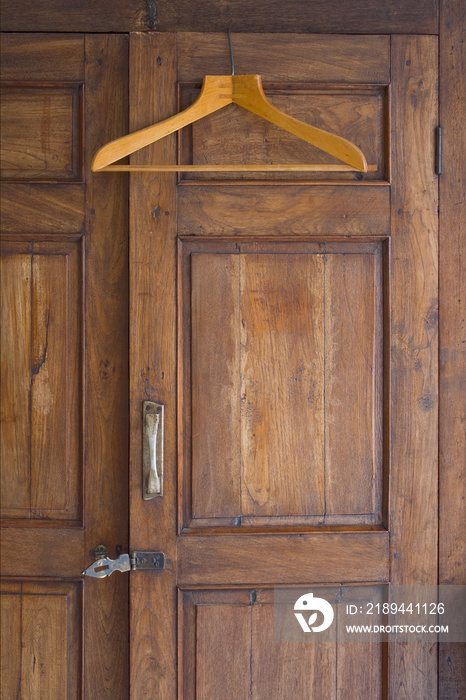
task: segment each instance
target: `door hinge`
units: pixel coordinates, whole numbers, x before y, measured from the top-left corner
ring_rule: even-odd
[[[134,551],[131,556],[128,554],[122,554],[114,560],[106,556],[96,558],[95,562],[82,572],[83,576],[88,576],[96,578],[104,578],[110,576],[114,571],[118,571],[122,572],[135,570],[158,571],[163,571],[165,567],[165,556],[163,552],[147,551]]]
[[[442,126],[437,126],[435,130],[436,137],[435,154],[435,173],[439,176],[442,172]]]

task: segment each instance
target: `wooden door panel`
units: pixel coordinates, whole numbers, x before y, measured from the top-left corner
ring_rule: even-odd
[[[95,546],[106,543],[111,555],[127,546],[127,482],[126,475],[127,393],[127,266],[126,193],[124,176],[108,185],[93,179],[89,164],[99,142],[126,130],[127,73],[127,42],[125,37],[29,34],[4,37],[2,44],[2,178],[7,181],[2,188],[1,264],[2,296],[2,413],[1,417],[2,553],[3,601],[22,640],[21,646],[2,644],[2,664],[6,665],[5,697],[16,697],[19,680],[22,696],[51,698],[126,697],[127,651],[127,581],[115,579],[100,587],[81,579],[81,571],[92,562]],[[101,118],[110,101],[116,100],[111,121]],[[122,616],[115,622],[113,606],[118,606]]]
[[[178,232],[180,236],[204,235],[213,236],[239,236],[251,233],[255,236],[283,235],[288,236],[306,236],[313,235],[330,237],[389,235],[390,190],[389,186],[351,186],[346,183],[331,186],[321,185],[315,187],[282,184],[278,187],[262,188],[259,198],[257,186],[247,183],[228,186],[211,184],[179,187],[178,196]]]
[[[275,106],[298,119],[332,131],[357,144],[364,152],[368,163],[377,165],[375,172],[369,172],[364,175],[364,181],[384,181],[386,169],[386,130],[385,125],[388,112],[388,94],[385,86],[375,85],[360,86],[337,84],[327,84],[317,87],[299,83],[295,86],[264,83],[264,89]],[[338,163],[336,159],[236,105],[231,105],[225,109],[208,116],[186,128],[180,134],[180,163],[186,164],[277,163]],[[242,181],[259,180],[282,181],[283,173],[181,173],[181,182],[238,180]],[[179,83],[179,108],[183,109],[193,102],[200,92],[200,85],[193,88],[192,83]],[[311,180],[355,180],[355,173],[314,173]],[[285,181],[309,179],[302,173],[288,173]],[[237,146],[240,141],[245,143],[239,155]]]
[[[301,529],[296,528],[297,532],[285,534],[269,534],[265,537],[254,532],[238,535],[200,535],[188,534],[180,538],[178,549],[178,581],[180,585],[192,586],[242,584],[254,585],[269,584],[285,585],[304,584],[309,581],[320,583],[344,581],[348,582],[389,581],[389,537],[387,532],[379,531],[342,533],[338,532],[317,532],[302,534]]]
[[[242,239],[231,242],[211,238],[202,242],[188,238],[180,242],[180,307],[179,330],[182,368],[180,404],[184,407],[181,431],[183,463],[180,478],[184,508],[182,527],[314,525],[381,523],[382,503],[382,420],[383,263],[385,242],[336,243]]]
[[[267,84],[287,86],[278,97],[295,109],[302,108],[300,89],[318,94],[334,110],[316,109],[326,128],[335,118],[341,127],[356,122],[355,111],[366,108],[377,119],[374,153],[384,152],[384,180],[336,179],[334,183],[313,179],[291,182],[196,181],[165,174],[140,174],[132,180],[133,280],[131,374],[132,513],[131,534],[133,548],[147,548],[150,541],[167,553],[167,570],[150,581],[142,575],[132,579],[133,662],[149,681],[133,676],[133,692],[176,697],[175,669],[179,649],[179,692],[182,697],[227,695],[229,678],[257,698],[268,678],[252,679],[246,645],[256,639],[257,659],[278,654],[270,674],[274,684],[287,677],[288,652],[270,647],[271,607],[254,610],[249,593],[278,585],[316,585],[331,582],[435,583],[436,579],[436,508],[431,498],[436,480],[436,331],[434,318],[436,267],[436,178],[433,170],[436,117],[436,40],[428,37],[364,37],[318,37],[319,53],[310,37],[233,37],[238,72],[260,72]],[[196,88],[205,73],[228,72],[228,55],[222,53],[219,36],[158,35],[133,38],[130,82],[136,110],[132,128],[140,128],[173,114]],[[327,661],[334,697],[382,697],[383,693],[404,697],[434,697],[435,659],[426,646],[390,648],[386,658],[377,645],[359,652],[346,647]],[[166,404],[165,496],[142,502],[140,461],[141,401],[146,398]],[[185,141],[200,159],[205,145],[220,158],[227,138],[216,121],[195,127]],[[237,643],[236,668],[219,659],[223,678],[214,678],[209,665],[221,646],[216,628],[223,609]],[[173,135],[132,156],[133,163],[173,163],[184,148]],[[176,591],[181,598],[213,596],[179,614],[180,646],[177,650],[172,625]],[[155,62],[158,100],[137,88],[152,79]],[[252,130],[256,156],[268,158],[267,142],[260,156],[258,131]],[[158,653],[147,661],[147,638]],[[307,678],[298,677],[299,689],[308,694]],[[230,138],[239,152],[243,139]],[[325,685],[325,674],[311,682]],[[176,248],[178,252],[178,276],[175,284]]]
[[[270,589],[243,590],[181,590],[179,598],[181,666],[183,670],[183,699],[202,698],[206,700],[223,696],[228,687],[228,698],[239,700],[253,697],[262,700],[270,698],[322,698],[336,700],[344,698],[382,698],[382,677],[383,649],[381,644],[333,642],[317,643],[276,642],[274,638],[273,593]],[[228,630],[228,646],[224,642]]]
[[[2,406],[2,462],[8,464],[13,454],[17,460],[13,479],[10,471],[2,470],[2,518],[27,518],[82,522],[82,349],[83,341],[81,325],[82,309],[82,241],[44,242],[37,240],[5,243],[2,247],[2,326],[5,332],[2,357],[2,383],[9,387],[11,381],[18,382],[14,390],[8,392]]]
[[[2,584],[0,597],[3,621],[5,615],[5,627],[2,621],[2,690],[6,697],[16,697],[21,691],[29,697],[66,698],[73,699],[81,697],[81,653],[79,644],[81,620],[82,592],[80,582],[12,582]]]
[[[17,82],[4,87],[1,110],[1,117],[4,134],[2,141],[0,158],[2,178],[11,180],[40,181],[82,181],[82,83],[73,83],[27,84]],[[28,140],[28,149],[18,149],[18,144]]]

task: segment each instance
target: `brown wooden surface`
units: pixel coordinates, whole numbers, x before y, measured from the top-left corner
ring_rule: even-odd
[[[175,175],[139,174],[132,175],[130,194],[130,263],[131,269],[130,335],[130,544],[133,549],[155,549],[164,551],[169,562],[163,575],[136,571],[131,577],[131,697],[156,697],[171,698],[176,696],[176,627],[173,623],[176,615],[176,486],[176,368],[173,360],[176,350],[176,204]],[[130,73],[131,131],[169,116],[176,110],[175,78],[176,38],[171,35],[141,35],[132,36],[130,42]],[[142,400],[150,400],[165,404],[164,485],[164,496],[150,501],[142,501],[141,468]],[[175,161],[176,137],[170,136],[133,156],[138,163]],[[95,174],[105,183],[113,174]],[[150,85],[150,90],[141,90],[141,85]]]
[[[127,71],[127,39],[119,36],[35,35],[5,36],[2,45],[2,78],[6,83],[8,118],[3,122],[2,138],[8,166],[3,175],[16,181],[2,186],[2,320],[9,333],[2,336],[2,452],[2,575],[18,582],[23,601],[21,610],[22,650],[19,658],[13,645],[13,683],[17,683],[15,665],[20,664],[22,696],[51,698],[82,697],[81,668],[83,664],[87,697],[127,698],[127,580],[115,578],[98,586],[86,579],[81,595],[80,573],[93,559],[93,549],[103,541],[114,557],[117,546],[127,549],[127,260],[127,204],[124,176],[116,176],[111,183],[93,182],[87,174],[86,206],[83,185],[69,182],[81,180],[83,85],[87,163],[100,141],[126,129]],[[117,101],[110,120],[100,119],[111,98]],[[75,580],[73,584],[56,582],[68,578]]]
[[[106,543],[111,557],[128,548],[128,407],[128,215],[127,182],[124,175],[116,175],[109,183],[93,177],[90,171],[92,154],[100,143],[127,128],[128,62],[128,42],[125,36],[95,36],[86,36],[85,53],[87,94],[85,117],[87,139],[85,152],[87,189],[86,196],[86,384],[86,421],[85,441],[88,476],[85,483],[86,529],[86,567],[93,559],[92,552],[99,543]],[[86,623],[84,629],[84,676],[86,697],[127,698],[128,691],[128,580],[123,577],[114,576],[106,581],[88,579],[84,588],[84,610]],[[101,119],[110,102],[113,106],[110,118]]]
[[[243,0],[204,0],[195,7],[189,0],[178,0],[175,4],[169,0],[159,0],[156,4],[156,28],[160,31],[228,31],[283,32],[386,33],[436,33],[438,29],[438,2],[434,0],[419,0],[414,4],[408,0],[376,0],[368,6],[366,0],[357,0],[350,4],[343,0],[333,0],[330,12],[328,3],[321,0],[292,0],[285,6],[276,0],[270,0],[253,3]],[[130,32],[147,30],[149,15],[147,4],[142,0],[117,0],[110,6],[101,0],[97,2],[90,0],[68,2],[66,13],[61,0],[39,0],[32,6],[23,0],[2,0],[2,23],[4,31],[51,31]]]
[[[239,280],[240,264],[239,255],[193,255],[191,262],[192,384],[192,463],[196,465],[192,475],[192,508],[194,517],[236,517],[240,512],[240,409],[240,348],[238,340],[239,300]],[[206,431],[205,416],[208,416],[209,429]]]
[[[323,243],[273,239],[252,241],[242,237],[234,241],[182,239],[180,265],[183,314],[179,335],[182,343],[184,420],[181,431],[184,436],[183,503],[192,502],[192,509],[185,508],[184,526],[195,527],[230,525],[278,524],[272,516],[282,516],[281,524],[312,524],[380,522],[382,474],[382,249],[380,243]],[[356,398],[356,406],[350,416],[344,408]]]
[[[391,411],[392,417],[390,483],[391,581],[395,584],[435,584],[437,580],[437,497],[438,467],[437,460],[438,378],[437,367],[438,347],[437,206],[438,202],[437,181],[432,165],[434,158],[434,130],[437,123],[437,40],[433,37],[405,38],[396,36],[392,40],[392,181],[391,293],[392,303],[391,332]],[[390,657],[390,693],[399,700],[416,697],[435,698],[437,691],[436,658],[429,643],[412,645],[395,644]]]
[[[284,83],[264,83],[265,95],[274,105],[286,113],[311,125],[326,124],[327,130],[357,144],[363,151],[368,163],[368,170],[360,180],[362,174],[346,173],[340,169],[350,166],[339,165],[332,156],[238,106],[231,105],[186,127],[180,137],[180,161],[183,165],[182,180],[187,181],[222,181],[226,178],[247,181],[267,178],[275,182],[281,176],[258,173],[239,174],[234,172],[223,175],[213,172],[188,173],[190,168],[207,168],[206,164],[215,163],[217,168],[245,168],[260,167],[264,169],[275,167],[269,163],[279,164],[288,173],[307,164],[315,164],[312,177],[321,169],[320,178],[362,182],[383,180],[385,169],[385,138],[384,120],[387,107],[387,91],[384,85],[344,86],[337,84],[311,85],[307,77],[306,83],[297,87]],[[190,82],[180,84],[180,108],[188,105],[199,90]],[[237,143],[246,137],[245,146],[238,154]],[[295,175],[292,179],[309,177],[305,172]],[[280,178],[291,179],[288,174]],[[339,171],[332,174],[332,167]],[[330,168],[330,174],[323,171]]]
[[[80,84],[54,84],[46,85],[38,83],[27,86],[4,86],[1,110],[2,133],[0,159],[2,175],[3,179],[34,181],[81,181],[81,103],[82,93]],[[18,151],[18,143],[24,143],[28,147]]]
[[[258,236],[282,233],[298,236],[312,235],[339,236],[345,235],[368,236],[389,234],[389,187],[325,186],[319,189],[285,185],[263,189],[258,196],[257,188],[250,185],[237,185],[233,186],[188,186],[180,188],[178,200],[179,235],[193,235],[200,234],[221,236],[251,234]]]
[[[181,591],[179,608],[180,620],[180,647],[183,683],[183,698],[191,700],[195,697],[210,698],[223,696],[226,678],[229,698],[236,699],[251,698],[265,699],[278,697],[288,700],[311,697],[337,700],[367,698],[375,700],[382,698],[381,668],[383,651],[382,644],[333,642],[301,643],[282,641],[276,644],[273,614],[274,591],[270,589],[258,588],[254,589],[234,589]],[[359,595],[352,596],[350,587],[343,596],[354,603],[363,600],[364,591],[358,587]],[[225,628],[229,631],[227,644],[225,644]],[[245,671],[239,675],[237,669],[242,666]]]
[[[241,515],[298,515],[322,513],[324,509],[324,480],[322,466],[324,455],[322,357],[321,349],[322,325],[322,260],[317,256],[282,254],[241,255],[240,303],[241,385]]]
[[[382,347],[383,319],[381,306],[382,294],[381,259],[380,255],[327,255],[325,265],[323,351],[324,356],[325,412],[325,513],[336,514],[374,513],[381,510],[380,500],[382,469]],[[355,409],[348,413],[344,408],[353,403]]]
[[[14,582],[2,583],[1,589],[2,627],[2,697],[67,698],[78,700],[81,696],[80,639],[81,611],[81,591],[79,582]]]
[[[441,3],[440,42],[440,123],[443,128],[444,170],[439,180],[440,198],[439,225],[440,236],[439,257],[440,294],[439,303],[440,376],[439,434],[440,462],[439,584],[465,585],[466,581],[466,543],[464,529],[466,518],[465,480],[466,446],[464,427],[464,417],[466,410],[466,334],[465,319],[466,279],[465,236],[464,222],[466,215],[466,174],[463,155],[466,149],[466,137],[463,125],[466,111],[464,83],[466,71],[466,47],[464,41],[466,26],[466,5],[460,0]],[[466,661],[463,644],[445,644],[440,646],[439,654],[440,668],[439,696],[443,700],[459,700],[466,695]]]
[[[45,233],[55,235],[61,233],[68,236],[82,232],[84,225],[84,208],[85,186],[80,184],[56,184],[2,183],[0,220],[3,235],[14,234],[13,239],[24,234]]]
[[[267,535],[260,534],[236,535],[188,535],[181,537],[178,549],[178,584],[184,586],[200,586],[204,585],[223,586],[230,584],[249,585],[271,584],[286,585],[344,581],[349,582],[388,581],[388,536],[386,532],[352,533],[327,533]]]
[[[20,597],[21,583],[10,584],[7,588],[2,585],[0,596],[1,626],[1,661],[2,693],[6,697],[17,698],[20,691],[21,681],[21,602]]]
[[[231,696],[239,699],[250,697],[250,676],[243,671],[250,665],[251,633],[251,616],[249,607],[223,605],[221,606],[198,606],[196,618],[196,649],[195,656],[197,663],[195,698],[206,698],[223,697],[225,687],[230,688]],[[224,629],[228,629],[228,654],[212,654],[213,649],[225,649]]]
[[[133,692],[175,696],[173,629],[175,585],[185,588],[180,597],[194,595],[194,589],[213,589],[229,607],[235,599],[228,587],[337,581],[368,582],[391,580],[390,561],[396,582],[431,581],[436,559],[434,484],[435,449],[430,453],[435,437],[435,391],[435,318],[428,314],[436,286],[435,231],[435,177],[432,172],[436,80],[435,39],[394,40],[393,67],[389,63],[384,39],[379,42],[387,63],[379,73],[369,67],[382,64],[379,53],[364,62],[370,80],[392,75],[392,130],[384,132],[383,143],[392,140],[392,168],[396,165],[394,222],[390,226],[387,185],[305,187],[301,186],[232,185],[225,181],[218,187],[182,182],[178,189],[169,175],[134,174],[132,182],[132,254],[133,275],[132,330],[132,541],[134,548],[158,547],[168,553],[169,564],[163,575],[132,575]],[[345,489],[336,476],[329,484],[333,509],[343,511],[341,518],[355,518],[353,505],[364,511],[388,503],[388,479],[381,480],[383,436],[386,476],[391,469],[391,522],[395,544],[389,556],[390,533],[375,525],[345,521],[327,525],[327,532],[300,532],[291,514],[299,499],[296,486],[299,458],[286,456],[287,480],[279,470],[285,461],[280,439],[266,452],[274,433],[284,433],[289,453],[301,454],[300,429],[299,393],[285,394],[286,368],[299,360],[301,342],[315,348],[314,332],[307,322],[320,266],[306,260],[306,246],[313,246],[329,260],[325,305],[328,310],[326,360],[329,364],[329,404],[342,428],[326,436],[329,452],[335,443],[334,475],[343,474],[354,448],[358,456]],[[134,36],[132,79],[136,129],[173,113],[176,66],[187,81],[197,79],[183,52],[194,37],[178,37],[178,54],[174,38]],[[266,504],[272,492],[276,501],[265,515],[234,516],[239,490],[231,469],[232,416],[239,406],[234,386],[237,359],[235,323],[240,329],[241,375],[247,362],[246,342],[256,343],[248,391],[277,389],[255,407],[247,450],[242,446],[243,471]],[[373,671],[360,677],[360,687],[377,698],[389,684],[407,697],[430,696],[435,683],[425,647],[413,652],[403,650],[407,665],[402,668],[401,651],[394,648],[389,671],[379,648],[371,662]],[[146,398],[167,403],[165,480],[166,496],[144,504],[141,498],[141,401]],[[219,692],[220,680],[209,677],[208,658],[215,654],[204,631],[212,622],[205,610],[197,643],[194,611],[180,618],[180,631],[207,659],[186,661],[189,678],[194,678],[196,662],[201,664],[198,693]],[[178,318],[179,536],[175,568],[174,415],[176,314]],[[259,46],[257,53],[272,81],[287,75],[293,92],[295,62],[279,53],[280,61]],[[332,677],[352,686],[355,670],[368,653],[347,651],[340,666],[331,659]],[[163,150],[138,154],[139,163],[174,161],[175,139],[165,139]],[[381,348],[385,351],[385,401],[390,397],[388,379],[392,378],[392,416],[387,409],[381,425]],[[297,434],[272,413],[276,393],[295,418]],[[178,291],[174,288],[175,195],[180,202]],[[159,81],[158,99],[135,88],[155,73]],[[409,215],[421,183],[426,183],[421,216]],[[390,280],[387,237],[392,230],[396,253],[391,262],[396,275]],[[257,611],[257,646],[268,637]],[[428,503],[420,531],[417,525],[425,487]],[[400,157],[411,148],[416,154],[409,166]],[[415,81],[410,83],[401,68],[406,60]],[[179,681],[189,697],[191,685],[180,673]],[[364,406],[354,429],[355,403]],[[359,56],[364,40],[354,38],[354,50]],[[377,255],[370,262],[364,254],[370,246]],[[203,441],[214,425],[221,433]],[[408,493],[413,503],[413,512],[404,503]],[[386,371],[390,358],[397,376]],[[374,217],[368,225],[364,204]],[[357,67],[354,86],[363,78]],[[313,212],[324,212],[314,225]],[[300,53],[306,39],[297,37]],[[316,496],[313,482],[307,498]],[[245,40],[239,57],[247,55]],[[306,224],[294,223],[307,214]],[[190,522],[192,508],[199,517]],[[197,386],[190,395],[192,376]],[[390,330],[395,341],[390,352]],[[378,473],[377,486],[370,481]]]

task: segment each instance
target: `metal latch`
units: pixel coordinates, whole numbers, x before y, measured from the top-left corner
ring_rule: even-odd
[[[107,556],[98,556],[95,562],[82,572],[84,576],[90,576],[96,578],[104,578],[110,576],[114,571],[118,571],[122,572],[134,570],[163,571],[165,567],[165,556],[163,552],[145,551],[135,551],[131,556],[128,554],[122,554],[113,560]]]

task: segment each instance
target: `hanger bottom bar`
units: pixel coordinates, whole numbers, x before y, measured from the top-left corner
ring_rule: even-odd
[[[98,172],[108,171],[119,172],[365,172],[347,165],[341,164],[334,165],[322,164],[258,164],[236,165],[223,164],[221,165],[111,165],[95,170]],[[378,165],[367,165],[367,172],[373,172],[377,171]]]

